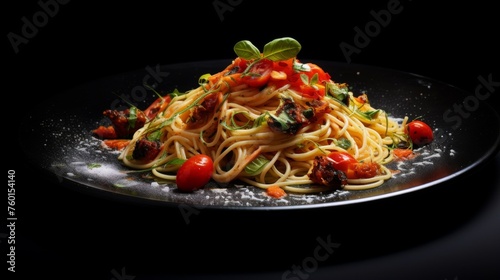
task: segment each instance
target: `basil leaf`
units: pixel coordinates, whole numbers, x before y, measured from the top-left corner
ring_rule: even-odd
[[[311,78],[310,85],[312,86],[317,84],[319,79],[319,77],[318,73],[315,73]]]
[[[368,111],[364,112],[358,111],[359,114],[370,120],[376,117],[380,110],[378,109],[376,110]]]
[[[307,85],[309,84],[309,77],[305,74],[300,74],[300,77],[303,83]]]
[[[329,95],[345,104],[349,95],[349,90],[346,84],[341,84],[331,83],[330,82],[326,84],[327,88],[328,95]]]
[[[235,112],[230,118],[231,125],[229,125],[225,122],[224,121],[221,125],[227,129],[230,130],[236,130],[249,128],[250,120],[248,117],[248,113],[245,111],[238,111],[240,112]],[[247,117],[247,121],[245,124],[241,125],[239,125],[236,123],[235,116],[239,114],[241,114]]]
[[[233,48],[235,53],[240,57],[247,60],[257,59],[261,59],[261,54],[258,48],[253,45],[250,41],[246,40],[242,40],[242,41],[237,42]]]
[[[261,155],[260,155],[246,166],[245,168],[245,172],[250,176],[255,176],[261,173],[264,168],[269,162],[269,160],[263,156]]]
[[[267,112],[263,114],[262,114],[256,119],[255,120],[253,126],[254,128],[257,127],[261,126],[266,120],[266,116],[269,115]]]
[[[346,150],[348,150],[351,146],[352,144],[350,140],[344,137],[341,138],[340,138],[336,141],[336,145]]]
[[[87,164],[87,167],[88,169],[99,168],[101,167],[101,164],[95,163],[91,163]]]
[[[160,141],[161,137],[161,129],[160,129],[153,131],[147,135],[147,139],[151,141]]]
[[[280,61],[285,60],[296,57],[300,50],[301,50],[301,46],[299,42],[292,38],[288,37],[276,39],[266,44],[264,47],[263,55],[264,57],[273,61]]]
[[[165,165],[176,165],[180,166],[186,161],[185,159],[175,158],[165,163]]]
[[[310,66],[305,63],[302,63],[296,62],[295,59],[292,66],[294,71],[299,72],[307,72],[311,71],[311,70]]]
[[[128,125],[129,129],[135,128],[135,126],[137,118],[137,111],[136,113],[137,108],[135,107],[131,107],[129,111],[129,115],[127,119],[128,121]]]

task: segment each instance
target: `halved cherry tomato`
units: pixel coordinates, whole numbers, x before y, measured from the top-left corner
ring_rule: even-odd
[[[150,105],[145,111],[144,109],[144,113],[149,120],[153,119],[158,113],[159,112],[164,110],[171,100],[171,95],[167,95],[163,97],[159,97],[152,103]]]
[[[202,188],[210,181],[212,174],[214,165],[212,160],[208,155],[198,154],[191,157],[184,162],[181,166],[177,172],[176,179],[177,188],[181,191],[186,192],[192,192]]]
[[[261,87],[267,84],[270,78],[271,74],[273,70],[273,62],[268,59],[261,59],[250,66],[248,70],[242,77],[241,81],[252,87]]]
[[[310,78],[316,74],[318,74],[318,83],[320,83],[324,81],[327,81],[331,79],[331,76],[321,68],[317,65],[313,63],[308,63],[306,64],[310,67],[310,71],[306,72],[305,72],[309,77]]]
[[[326,156],[334,163],[333,167],[337,170],[344,172],[344,173],[348,179],[371,178],[377,175],[379,168],[379,164],[370,162],[360,162],[357,160],[350,154],[346,152],[338,151],[333,151]]]
[[[405,129],[406,134],[411,138],[412,143],[418,146],[422,146],[429,143],[433,141],[434,137],[432,129],[428,124],[420,120],[413,120],[406,125],[406,131]]]
[[[347,175],[349,167],[353,164],[355,164],[359,162],[350,154],[346,152],[338,151],[332,151],[326,156],[334,163],[333,166],[336,169],[342,171]]]

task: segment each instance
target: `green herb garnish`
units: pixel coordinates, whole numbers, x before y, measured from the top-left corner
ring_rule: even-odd
[[[269,160],[263,156],[261,155],[259,155],[259,156],[248,164],[245,168],[245,172],[250,176],[255,176],[261,173],[264,168],[269,162]]]

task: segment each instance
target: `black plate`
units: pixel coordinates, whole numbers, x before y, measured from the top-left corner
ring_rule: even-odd
[[[91,82],[67,91],[39,106],[20,126],[20,135],[30,135],[19,140],[29,159],[38,166],[54,175],[60,183],[83,190],[91,191],[95,194],[143,202],[177,206],[191,206],[227,209],[288,209],[337,206],[381,199],[416,191],[433,186],[465,173],[494,155],[500,143],[500,117],[487,103],[487,96],[463,91],[450,85],[422,76],[378,67],[323,61],[309,61],[302,59],[303,62],[314,62],[330,73],[334,81],[348,83],[355,94],[367,92],[372,106],[386,111],[397,117],[408,116],[412,119],[420,116],[434,128],[436,137],[434,143],[418,150],[421,155],[413,160],[400,164],[392,163],[390,167],[406,170],[379,187],[363,191],[342,191],[305,195],[291,195],[279,200],[267,197],[261,189],[237,184],[227,188],[211,183],[204,189],[191,194],[177,192],[174,184],[158,183],[151,179],[146,179],[135,173],[125,173],[128,169],[117,160],[118,154],[102,147],[100,141],[91,136],[91,130],[102,124],[109,124],[102,114],[105,109],[119,109],[126,105],[124,98],[141,108],[146,108],[156,97],[144,84],[153,85],[160,93],[177,89],[183,91],[194,88],[200,75],[207,73],[216,73],[228,65],[230,60],[205,61],[161,66],[122,74]],[[99,168],[91,168],[88,164],[100,164]]]

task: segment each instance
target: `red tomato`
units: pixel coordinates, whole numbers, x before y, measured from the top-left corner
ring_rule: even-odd
[[[238,71],[236,72],[240,73],[247,69],[246,68],[249,62],[242,58],[238,57],[234,60],[233,65],[238,67]]]
[[[314,76],[314,74],[318,74],[318,83],[320,83],[324,81],[327,81],[331,79],[331,76],[321,68],[317,65],[312,63],[307,63],[308,66],[309,64],[310,70],[311,71],[305,72],[309,77],[311,79],[312,76]]]
[[[413,144],[420,146],[427,144],[433,141],[434,138],[432,129],[429,125],[422,121],[418,120],[414,120],[410,122],[409,122],[406,127],[406,133],[410,138]]]
[[[323,98],[325,95],[325,89],[324,82],[330,80],[330,75],[321,68],[315,64],[311,63],[305,63],[311,69],[308,71],[302,71],[295,73],[289,77],[288,81],[290,82],[292,88],[297,89],[303,96],[311,98]],[[305,83],[300,76],[305,75],[308,77],[309,83]],[[315,75],[317,75],[317,79],[315,83],[311,84],[312,80]]]
[[[191,157],[184,162],[181,166],[177,172],[176,179],[177,188],[181,191],[186,192],[191,192],[202,188],[208,183],[211,178],[213,170],[213,161],[208,155],[199,154]]]
[[[334,163],[333,166],[336,170],[342,171],[346,176],[349,179],[370,178],[375,176],[378,172],[380,166],[376,163],[360,162],[357,160],[350,154],[346,152],[336,151],[332,151],[327,157]]]
[[[313,86],[306,84],[301,84],[298,88],[299,92],[305,97],[312,98],[321,98],[325,96],[325,88],[326,87],[321,84],[317,84]]]
[[[271,74],[273,70],[273,62],[268,59],[261,59],[254,64],[250,66],[250,68],[244,76],[243,74],[241,81],[252,87],[261,87],[267,84],[270,78]]]
[[[327,157],[334,163],[333,167],[337,170],[343,171],[346,175],[347,175],[349,167],[359,162],[352,156],[352,155],[346,152],[338,151],[333,151],[328,154]]]

